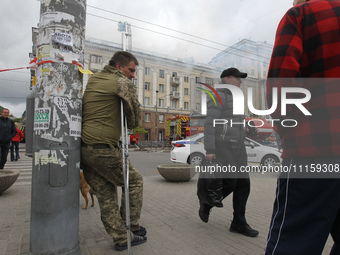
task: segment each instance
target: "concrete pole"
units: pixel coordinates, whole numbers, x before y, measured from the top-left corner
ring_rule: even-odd
[[[81,127],[82,91],[82,80],[77,64],[83,65],[84,59],[86,0],[51,0],[41,2],[39,29],[36,95],[34,105],[33,154],[31,205],[30,245],[29,254],[39,255],[44,254],[81,254],[79,242],[79,182]]]

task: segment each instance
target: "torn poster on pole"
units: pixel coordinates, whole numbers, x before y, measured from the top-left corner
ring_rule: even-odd
[[[55,32],[54,34],[51,34],[51,38],[54,42],[68,46],[73,46],[73,39],[72,34],[63,33],[59,32]]]
[[[39,108],[34,111],[34,130],[44,130],[49,129],[50,119],[51,108]]]
[[[81,137],[81,128],[82,118],[80,116],[72,115],[71,114],[70,123],[70,136]]]

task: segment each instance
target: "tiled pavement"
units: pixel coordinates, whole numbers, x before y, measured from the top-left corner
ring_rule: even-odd
[[[148,255],[158,254],[162,255],[173,254],[180,255],[203,254],[248,254],[252,255],[263,254],[267,235],[274,197],[276,182],[275,175],[270,178],[263,178],[258,174],[253,174],[251,181],[251,192],[247,207],[247,219],[249,224],[260,232],[259,236],[255,238],[246,237],[242,235],[229,232],[229,228],[232,217],[232,208],[231,197],[224,199],[224,208],[213,208],[209,223],[203,223],[197,215],[198,207],[198,202],[196,194],[197,176],[187,183],[175,183],[167,182],[160,176],[144,177],[144,202],[141,220],[141,224],[147,228],[148,234],[148,241],[144,244],[132,247],[132,253]],[[30,207],[30,195],[31,189],[29,172],[30,158],[24,157],[13,165],[10,161],[7,166],[21,170],[21,175],[17,182],[0,196],[0,254],[12,255],[16,254],[27,254],[29,249]],[[99,207],[96,199],[94,207],[90,207],[86,210],[81,209],[84,204],[84,200],[80,195],[79,240],[81,249],[84,255],[115,254],[127,254],[126,250],[120,253],[114,250],[112,241],[104,229],[100,219]],[[329,254],[332,243],[329,239],[323,254]]]

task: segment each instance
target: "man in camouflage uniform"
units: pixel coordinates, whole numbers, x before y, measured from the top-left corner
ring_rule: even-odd
[[[120,139],[121,133],[121,100],[123,100],[124,108],[124,114],[127,118],[127,123],[129,130],[138,126],[141,116],[135,87],[131,80],[135,75],[135,68],[138,63],[137,59],[130,53],[121,51],[114,54],[108,65],[105,66],[103,70],[95,74],[89,80],[83,98],[82,134],[81,165],[85,178],[88,183],[94,190],[99,202],[101,213],[101,219],[106,230],[113,239],[116,250],[123,250],[127,248],[126,216],[125,207],[125,197],[123,188],[122,202],[120,209],[116,198],[116,186],[124,187],[124,181],[122,167],[122,151],[117,145]],[[139,225],[140,216],[142,205],[143,181],[142,177],[137,171],[132,164],[129,164],[129,187],[131,230],[131,245],[137,245],[146,242],[146,229]]]

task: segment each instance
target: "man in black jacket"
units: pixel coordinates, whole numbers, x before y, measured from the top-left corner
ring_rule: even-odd
[[[206,159],[209,161],[216,159],[216,161],[226,167],[231,166],[239,170],[241,166],[247,166],[247,155],[244,141],[246,134],[246,127],[240,123],[244,123],[245,115],[233,115],[233,96],[228,88],[216,89],[223,104],[214,104],[214,100],[210,100],[207,105],[207,116],[204,128],[204,144],[206,152]],[[243,234],[250,237],[256,237],[260,232],[251,228],[247,223],[245,216],[246,203],[250,192],[250,184],[249,173],[234,173],[230,172],[227,177],[223,177],[223,198],[227,197],[233,191],[233,200],[234,216],[229,231]],[[220,77],[222,84],[228,84],[240,87],[242,82],[240,78],[246,78],[248,74],[240,72],[237,68],[230,68],[223,71]],[[213,206],[200,202],[199,216],[203,222],[208,222],[210,212]],[[214,128],[214,119],[224,119],[227,123],[223,125],[217,125]],[[239,123],[231,125],[230,123]]]
[[[15,126],[14,121],[8,118],[9,114],[10,113],[8,109],[4,108],[3,108],[1,112],[0,123],[0,169],[3,169],[5,164],[7,160],[7,156],[9,151],[10,145],[11,140],[12,142],[12,138],[16,135],[17,131]]]

